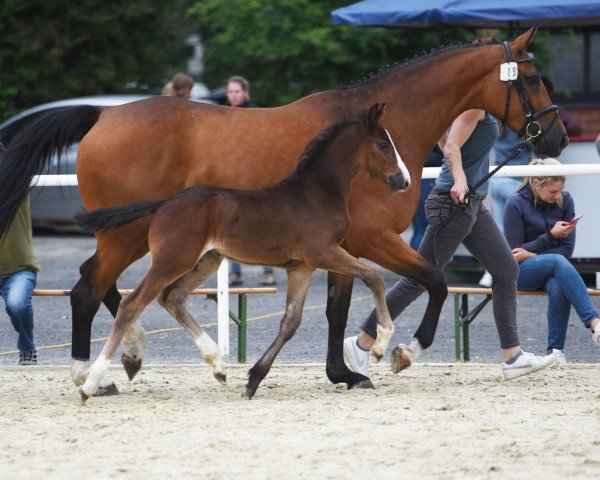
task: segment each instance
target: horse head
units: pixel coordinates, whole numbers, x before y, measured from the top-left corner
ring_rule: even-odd
[[[366,115],[364,115],[359,123],[359,127],[365,131],[372,141],[363,143],[361,148],[367,149],[363,152],[359,152],[359,157],[363,159],[364,164],[362,166],[372,177],[377,178],[389,184],[392,192],[405,191],[409,188],[411,182],[409,173],[396,148],[388,131],[380,125],[379,120],[385,109],[385,103],[372,105]]]
[[[522,137],[528,138],[533,142],[536,153],[552,156],[558,156],[568,143],[568,137],[564,127],[558,115],[558,107],[554,105],[541,81],[540,74],[534,64],[533,58],[525,51],[537,31],[536,26],[510,42],[503,42],[499,50],[500,55],[499,64],[485,81],[484,92],[485,102],[488,106],[493,103],[498,104],[498,98],[504,99],[503,113],[496,116]]]

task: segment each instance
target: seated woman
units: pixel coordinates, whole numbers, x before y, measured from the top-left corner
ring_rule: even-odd
[[[507,201],[504,218],[505,235],[515,258],[519,265],[517,288],[521,290],[533,290],[544,289],[549,293],[548,316],[548,353],[554,353],[557,357],[557,363],[565,363],[564,347],[571,305],[573,306],[585,327],[591,329],[593,342],[600,347],[600,320],[589,298],[585,284],[577,271],[569,261],[574,248],[576,222],[569,223],[575,218],[574,202],[569,193],[563,192],[565,176],[525,177],[517,193]],[[530,165],[555,165],[561,163],[552,158],[531,160]]]

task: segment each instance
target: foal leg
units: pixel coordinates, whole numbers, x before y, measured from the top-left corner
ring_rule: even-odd
[[[226,383],[226,370],[219,347],[194,319],[186,306],[187,300],[192,291],[212,274],[217,271],[224,257],[213,250],[206,253],[199,261],[192,270],[165,288],[158,297],[158,301],[180,324],[192,337],[199,349],[205,362],[212,367],[214,377],[221,383]]]
[[[268,373],[277,355],[281,349],[293,336],[301,321],[303,308],[314,270],[305,266],[288,271],[288,285],[285,314],[281,321],[278,335],[259,360],[250,370],[247,384],[242,396],[250,400],[254,395],[260,383]]]
[[[139,316],[144,309],[158,294],[167,283],[158,275],[151,271],[141,284],[133,293],[122,300],[119,310],[108,339],[99,356],[90,368],[85,382],[80,388],[79,392],[82,403],[86,402],[90,396],[94,395],[102,378],[106,375],[109,366],[124,335],[126,330]]]
[[[351,275],[360,278],[372,292],[374,296],[376,304],[375,308],[377,317],[377,338],[372,348],[373,356],[376,361],[379,361],[384,355],[394,331],[394,327],[385,300],[385,283],[383,279],[376,269],[362,263],[338,245],[336,245],[325,252],[319,254],[314,264],[340,274]]]

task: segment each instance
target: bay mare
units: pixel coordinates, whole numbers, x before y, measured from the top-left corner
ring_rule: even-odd
[[[185,306],[196,283],[193,269],[203,255],[211,252],[215,264],[219,265],[224,256],[246,263],[276,266],[286,269],[288,276],[286,308],[277,337],[250,372],[244,395],[250,400],[270,369],[279,351],[294,334],[301,322],[303,307],[314,270],[320,268],[361,279],[372,291],[376,304],[378,337],[373,349],[378,360],[383,356],[394,330],[385,299],[385,283],[376,269],[362,263],[340,246],[350,227],[348,196],[353,178],[360,172],[365,172],[394,192],[410,187],[410,177],[388,133],[378,122],[384,110],[384,105],[376,104],[354,121],[344,121],[327,128],[309,143],[294,172],[273,186],[262,190],[235,190],[201,186],[190,187],[165,200],[140,202],[119,207],[105,208],[77,215],[78,223],[90,232],[116,229],[153,213],[147,239],[152,259],[148,273],[131,295],[122,300],[108,340],[80,389],[80,396],[83,402],[96,392],[99,383],[105,375],[126,330],[152,300],[159,295],[159,302],[191,334],[217,379],[226,382],[225,366],[217,345],[200,327]]]
[[[74,107],[46,115],[21,133],[9,146],[6,160],[0,167],[0,233],[6,227],[35,173],[42,171],[52,155],[83,136],[78,152],[77,173],[84,207],[89,210],[131,203],[145,199],[161,200],[189,186],[200,184],[229,188],[254,189],[269,187],[292,171],[305,144],[324,127],[374,103],[387,103],[384,127],[390,132],[410,173],[415,188],[396,196],[367,174],[358,174],[349,196],[351,227],[342,246],[352,255],[368,259],[400,275],[408,276],[424,285],[429,294],[428,305],[413,340],[424,349],[431,345],[447,290],[442,273],[403,242],[398,234],[407,228],[418,203],[422,168],[426,157],[453,119],[466,110],[479,107],[502,119],[517,133],[526,122],[524,107],[517,94],[509,96],[506,82],[500,81],[500,65],[508,60],[503,44],[490,39],[469,45],[447,47],[388,69],[355,85],[314,94],[282,107],[259,109],[240,109],[207,105],[161,97],[110,108]],[[149,219],[142,219],[122,228],[97,235],[97,252],[80,266],[81,277],[71,293],[73,332],[71,377],[78,386],[83,382],[89,366],[91,323],[102,301],[115,316],[121,299],[115,283],[126,267],[147,253]],[[353,277],[330,273],[326,313],[329,323],[329,335],[326,372],[332,383],[364,384],[365,377],[349,370],[343,360],[342,346],[352,289]],[[568,142],[562,122],[550,111],[538,119],[542,132],[535,140],[536,151],[556,157]],[[539,111],[551,104],[533,62],[518,64],[518,75],[532,81],[522,82],[531,111]],[[136,321],[125,336],[125,360],[138,357],[132,368],[139,368],[145,347],[143,330]],[[525,50],[536,31],[532,29],[510,42],[510,54],[515,60],[529,58]],[[201,261],[197,267],[199,283],[215,268]],[[116,386],[107,378],[100,384],[113,392]]]

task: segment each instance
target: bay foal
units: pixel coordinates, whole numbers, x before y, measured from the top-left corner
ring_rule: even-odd
[[[110,230],[154,213],[147,238],[153,261],[147,275],[133,293],[122,300],[108,340],[98,358],[91,367],[84,384],[79,389],[83,403],[95,393],[126,331],[151,301],[160,294],[159,300],[192,336],[217,379],[225,383],[225,367],[217,346],[195,321],[185,306],[187,295],[170,298],[170,292],[180,291],[188,275],[194,278],[194,267],[205,253],[212,251],[243,263],[268,265],[286,268],[288,276],[286,308],[277,337],[250,372],[244,396],[251,399],[282,347],[294,334],[300,323],[305,299],[314,270],[320,268],[361,279],[372,291],[376,302],[378,337],[373,351],[378,360],[383,356],[393,332],[393,326],[385,301],[385,284],[377,270],[360,262],[340,246],[350,227],[348,196],[353,178],[360,172],[389,185],[392,191],[406,190],[410,184],[410,177],[388,133],[378,122],[385,105],[375,104],[357,120],[337,123],[322,132],[309,143],[293,173],[274,186],[263,190],[232,190],[201,186],[190,187],[163,201],[148,201],[112,208],[100,209],[78,215],[78,221],[87,231]],[[190,282],[187,294],[197,285]]]

